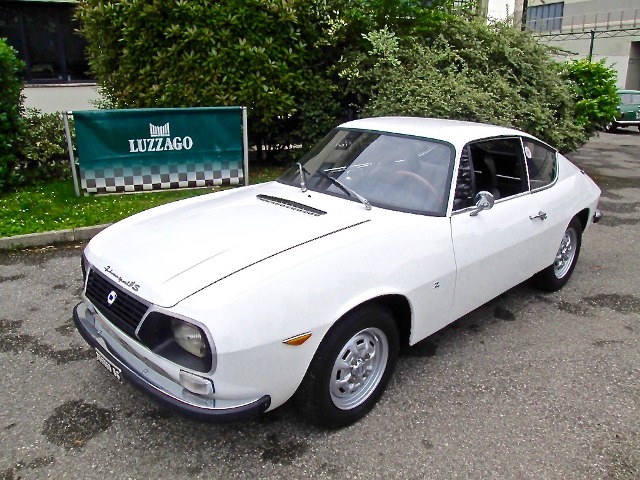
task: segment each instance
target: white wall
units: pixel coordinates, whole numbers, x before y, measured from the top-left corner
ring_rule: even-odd
[[[640,49],[637,45],[640,40],[640,35],[635,36],[615,37],[604,38],[596,37],[594,41],[593,61],[605,60],[605,64],[617,72],[617,84],[618,88],[640,89],[640,63],[636,56],[640,56]],[[545,41],[545,37],[539,37],[540,41],[559,47],[571,54],[557,57],[560,61],[571,59],[583,59],[588,57],[590,45],[590,38]]]
[[[504,20],[509,16],[513,16],[514,13],[516,0],[488,0],[487,7],[487,17],[491,19]]]
[[[99,99],[95,84],[79,84],[59,85],[55,85],[29,85],[24,87],[23,94],[25,97],[24,106],[27,108],[35,108],[44,113],[49,113],[74,110],[91,110],[96,108],[91,102]]]

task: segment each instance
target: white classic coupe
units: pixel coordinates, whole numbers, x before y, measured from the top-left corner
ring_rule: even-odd
[[[565,286],[577,261],[583,232],[601,217],[597,207],[600,190],[588,176],[550,146],[523,132],[490,125],[433,119],[392,117],[356,120],[337,127],[277,181],[200,196],[154,208],[117,223],[94,237],[85,249],[82,262],[84,281],[83,301],[74,308],[75,325],[86,341],[95,348],[98,361],[119,380],[125,378],[162,404],[196,419],[218,421],[239,419],[274,409],[293,397],[305,416],[329,429],[348,425],[365,415],[380,398],[394,370],[400,347],[416,343],[526,279],[549,292]]]

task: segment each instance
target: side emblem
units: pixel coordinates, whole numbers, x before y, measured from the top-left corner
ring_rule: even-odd
[[[117,297],[117,295],[115,291],[111,291],[108,295],[107,300],[107,304],[110,306],[116,301]]]

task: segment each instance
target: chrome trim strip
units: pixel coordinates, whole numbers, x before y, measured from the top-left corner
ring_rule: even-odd
[[[507,197],[502,198],[495,200],[494,205],[517,198],[532,194],[531,190],[526,192],[523,192]],[[473,205],[463,209],[452,212],[452,216],[455,215],[471,211],[477,208],[475,205]]]

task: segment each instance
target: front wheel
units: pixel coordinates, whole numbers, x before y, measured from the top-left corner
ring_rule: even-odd
[[[327,334],[320,345],[296,394],[296,404],[305,416],[318,425],[328,428],[340,428],[355,422],[369,412],[382,395],[391,376],[398,358],[399,342],[398,332],[392,315],[384,308],[373,306],[368,306],[350,313],[335,325]]]
[[[568,281],[576,265],[580,250],[582,229],[578,218],[573,218],[566,229],[555,257],[554,263],[535,275],[532,280],[535,286],[546,291],[556,291],[562,288]]]

